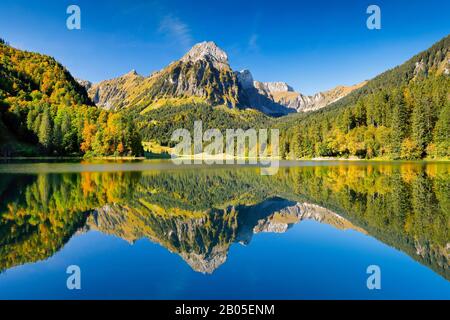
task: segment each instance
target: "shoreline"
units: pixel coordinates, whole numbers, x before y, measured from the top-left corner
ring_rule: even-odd
[[[25,157],[21,156],[19,157],[0,157],[0,161],[17,160],[71,160],[90,161],[101,160],[118,161],[127,160],[129,161],[138,160],[142,161],[147,160],[169,160],[172,158],[163,156],[159,157],[157,156],[150,158],[142,156],[143,157],[116,157],[112,156],[104,157],[93,157],[87,158],[76,156],[52,157],[53,156],[39,157]],[[323,162],[333,161],[352,162],[399,162],[397,163],[406,162],[450,162],[450,159],[426,159],[404,160],[400,160],[376,158],[372,159],[348,158],[342,158],[322,157],[312,158],[290,159],[285,159],[265,157],[260,160],[274,160],[290,162],[300,161]],[[256,158],[244,157],[215,157],[181,156],[174,159],[185,159],[209,161],[214,160],[224,161],[231,160],[253,160]]]
[[[92,157],[86,158],[77,156],[73,156],[55,157],[50,156],[46,157],[0,157],[0,161],[5,160],[145,160],[148,158],[142,157]]]

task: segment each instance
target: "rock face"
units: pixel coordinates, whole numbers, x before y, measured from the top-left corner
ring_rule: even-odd
[[[292,92],[295,90],[285,82],[262,82],[254,81],[254,86],[260,90],[262,90],[270,93],[287,92]]]
[[[339,86],[327,91],[317,93],[311,96],[307,96],[299,93],[293,94],[287,93],[274,93],[273,96],[275,101],[287,107],[295,110],[298,112],[306,112],[318,110],[327,106],[341,99],[357,89],[360,88],[366,84],[366,81],[361,83],[353,86]]]
[[[97,84],[91,85],[88,90],[88,94],[91,99],[96,105],[109,110],[118,110],[127,106],[130,97],[135,91],[144,81],[144,77],[140,76],[135,70],[131,70],[130,72],[118,78],[107,80]]]
[[[235,212],[229,210],[204,213],[198,216],[180,216],[173,214],[169,211],[162,216],[146,209],[144,210],[117,205],[107,205],[99,208],[88,218],[85,230],[97,230],[103,233],[117,236],[132,244],[139,239],[146,238],[161,245],[173,253],[180,255],[195,271],[203,273],[211,273],[226,261],[229,248],[235,236],[236,228],[236,223],[227,224],[223,217],[230,216],[232,222],[236,220]]]
[[[325,92],[320,92],[311,96],[304,95],[294,91],[294,89],[285,82],[265,82],[253,81],[253,78],[249,70],[243,70],[237,74],[242,87],[246,90],[248,96],[252,107],[269,114],[274,113],[279,113],[284,114],[292,112],[306,112],[318,110],[344,97],[353,91],[363,86],[366,82],[353,86],[340,86]],[[250,78],[253,83],[251,86],[250,82]]]
[[[256,109],[268,115],[277,116],[285,115],[294,111],[276,102],[270,93],[270,90],[278,91],[279,90],[292,90],[292,88],[285,83],[281,82],[276,82],[266,83],[254,81],[252,74],[249,70],[242,70],[235,73],[248,101],[250,108]]]
[[[237,77],[239,82],[243,88],[244,89],[249,89],[254,88],[254,80],[252,75],[250,71],[248,70],[243,70],[239,72],[236,72]]]
[[[449,74],[450,76],[450,52],[449,50],[446,54],[446,55],[442,62],[437,67],[437,71],[439,75],[441,73],[448,76]]]
[[[206,61],[210,62],[213,66],[219,70],[225,69],[229,67],[227,54],[221,49],[213,42],[203,42],[195,45],[186,55],[181,58],[181,61],[185,63],[194,63],[198,61]]]
[[[283,233],[287,231],[291,226],[304,220],[313,220],[322,223],[328,224],[338,229],[343,230],[351,229],[356,230],[362,233],[367,233],[362,229],[357,227],[350,222],[339,215],[327,209],[314,204],[306,203],[297,203],[273,213],[272,215],[265,219],[259,220],[257,225],[254,227],[253,232],[256,233],[266,232]]]
[[[86,80],[79,79],[75,78],[75,79],[81,86],[85,88],[86,92],[92,87],[92,83],[90,81]]]

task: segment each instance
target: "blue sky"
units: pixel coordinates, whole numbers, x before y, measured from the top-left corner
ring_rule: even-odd
[[[328,89],[340,84],[349,85],[371,78],[380,73],[405,61],[450,33],[450,1],[440,0],[411,0],[383,1],[379,0],[305,1],[254,1],[250,0],[204,1],[114,1],[84,1],[80,0],[62,1],[1,0],[0,5],[0,35],[16,47],[51,55],[67,67],[74,76],[95,82],[115,77],[134,69],[143,75],[147,75],[180,58],[193,44],[206,40],[213,40],[228,53],[231,66],[237,70],[246,68],[251,70],[255,79],[262,81],[286,81],[299,91],[308,94]],[[381,7],[382,30],[369,30],[366,26],[366,9],[371,4],[377,4]],[[66,25],[66,7],[72,3],[81,7],[81,30],[67,30]]]

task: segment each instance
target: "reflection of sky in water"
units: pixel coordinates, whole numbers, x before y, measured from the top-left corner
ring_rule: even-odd
[[[371,237],[353,230],[342,231],[318,222],[307,220],[297,224],[284,234],[264,233],[255,235],[247,246],[232,244],[227,259],[212,275],[206,275],[193,271],[190,266],[177,255],[171,253],[166,249],[145,239],[137,241],[133,246],[117,237],[104,235],[95,231],[73,237],[61,251],[45,261],[13,268],[0,275],[0,298],[158,298],[165,299],[178,298],[189,299],[204,298],[208,299],[233,298],[239,299],[258,298],[290,299],[317,298],[383,298],[450,298],[450,282],[420,264],[407,255],[380,242]],[[67,291],[65,267],[72,264],[80,265],[82,272],[82,291]],[[382,290],[369,291],[366,287],[366,267],[372,264],[380,265],[382,273]]]

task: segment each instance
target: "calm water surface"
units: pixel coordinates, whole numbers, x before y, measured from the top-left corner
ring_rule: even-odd
[[[55,299],[137,298],[160,299],[284,299],[337,298],[368,299],[426,298],[450,299],[450,235],[450,163],[286,162],[275,176],[261,176],[259,168],[240,166],[195,166],[180,167],[161,161],[116,163],[0,163],[0,298]],[[81,290],[68,291],[66,267],[77,264],[81,269]],[[381,290],[368,290],[366,268],[375,264],[381,268]]]

